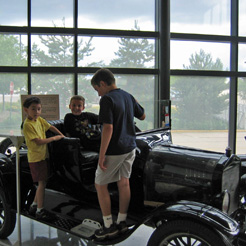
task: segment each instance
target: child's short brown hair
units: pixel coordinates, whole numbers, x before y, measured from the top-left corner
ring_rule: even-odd
[[[72,96],[70,100],[70,105],[73,99],[74,100],[80,100],[84,103],[82,104],[85,104],[85,98],[83,96],[79,95],[75,95],[73,96]]]
[[[92,77],[91,81],[91,85],[95,85],[100,86],[100,81],[103,81],[109,86],[115,83],[115,79],[114,75],[110,70],[105,68],[100,68],[102,69],[97,70],[93,77]]]
[[[34,96],[26,98],[23,104],[24,109],[25,108],[29,108],[31,104],[34,104],[32,103],[37,104],[41,104],[41,100],[37,97]]]

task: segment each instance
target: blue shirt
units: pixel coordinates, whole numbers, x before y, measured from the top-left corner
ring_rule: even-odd
[[[132,151],[136,147],[135,134],[135,130],[134,117],[141,118],[144,113],[144,109],[137,102],[133,96],[125,91],[118,88],[111,91],[102,97],[100,101],[99,122],[113,125],[113,133],[107,150],[105,155],[119,155],[127,153]]]

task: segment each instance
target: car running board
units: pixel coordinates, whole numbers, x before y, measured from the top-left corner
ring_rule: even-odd
[[[101,228],[101,226],[99,222],[89,219],[84,219],[82,223],[72,228],[71,227],[71,232],[75,233],[81,236],[81,237],[88,238],[92,237],[95,233],[96,230]]]

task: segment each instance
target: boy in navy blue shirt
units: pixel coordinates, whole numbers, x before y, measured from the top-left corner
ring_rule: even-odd
[[[144,121],[145,117],[144,110],[132,95],[121,89],[117,88],[113,73],[107,69],[99,69],[94,75],[90,82],[101,98],[100,103],[99,122],[103,124],[99,157],[98,166],[96,171],[95,184],[102,213],[104,223],[103,227],[95,232],[95,236],[100,240],[116,236],[119,232],[122,233],[128,229],[126,222],[127,213],[130,200],[130,190],[129,179],[131,174],[132,166],[135,156],[136,141],[135,140],[135,132],[134,117]],[[113,223],[111,211],[111,202],[108,190],[108,183],[117,182],[119,193],[119,212],[116,224]]]

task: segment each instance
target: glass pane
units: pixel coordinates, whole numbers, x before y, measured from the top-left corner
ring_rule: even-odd
[[[244,137],[246,136],[246,78],[239,78],[238,81],[238,95],[237,102],[238,100],[237,115],[237,127],[236,146],[236,153],[239,154],[245,154],[246,150],[246,142]]]
[[[16,26],[27,26],[27,0],[7,0],[9,1],[4,0],[0,0],[0,27],[1,25]]]
[[[22,110],[20,94],[27,94],[27,75],[25,74],[4,73],[0,73],[0,82],[1,80],[0,87],[0,128],[2,132],[5,128],[7,133],[17,128],[19,129],[21,125],[22,119],[22,113],[21,115]]]
[[[238,45],[238,70],[241,71],[246,71],[246,44],[242,44],[242,43]]]
[[[187,1],[181,0],[170,0],[170,16],[171,26],[170,28],[171,32],[184,33],[210,34],[221,35],[230,35],[230,0],[217,0],[203,1],[191,0]]]
[[[27,45],[26,47],[27,41],[27,35],[22,35],[20,34],[18,35],[0,34],[0,66],[27,66]]]
[[[204,70],[229,70],[230,66],[230,43],[219,43],[203,42],[181,41],[171,41],[170,65],[171,69],[181,69]]]
[[[80,37],[78,38],[79,46],[78,44],[79,50],[78,58],[79,60],[79,66],[104,67],[114,67],[137,68],[154,68],[155,60],[155,42],[153,39],[131,38],[119,38],[97,37]]]
[[[172,123],[172,129],[173,143],[183,145],[205,149],[219,151],[224,151],[227,146],[228,138],[228,128],[229,116],[228,112],[229,104],[229,79],[221,77],[207,77],[173,76],[171,79]]]
[[[31,47],[32,55],[32,60],[31,62],[32,66],[56,66],[65,67],[74,65],[74,37],[66,35],[32,35],[31,40],[32,49]]]
[[[153,129],[155,124],[156,124],[155,120],[156,120],[154,112],[155,112],[155,84],[156,78],[151,75],[119,75],[115,75],[117,87],[122,89],[132,94],[135,98],[145,109],[146,119],[142,121],[135,119],[138,127],[142,130]],[[78,82],[78,94],[84,96],[86,101],[86,111],[90,111],[99,114],[99,99],[98,95],[93,88],[90,81],[93,75],[79,75]]]
[[[239,36],[246,36],[246,30],[245,26],[246,20],[246,4],[245,0],[239,0],[239,23],[238,27],[239,31]]]
[[[98,94],[91,85],[91,79],[93,75],[85,75],[82,74],[78,75],[78,94],[83,96],[85,99],[85,111],[92,112],[96,114],[100,113],[99,112],[99,104],[100,98],[98,95]]]
[[[31,14],[32,18],[31,23],[32,26],[47,27],[73,27],[73,0],[41,0],[43,1],[37,0],[32,0],[31,3]]]
[[[136,30],[136,24],[140,30],[147,31],[155,31],[155,0],[136,0],[138,1],[119,0],[115,1],[111,0],[79,0],[78,3],[78,27],[81,28],[113,29],[132,30],[132,29]]]
[[[71,74],[32,74],[32,78],[31,76],[32,82],[32,94],[57,94],[59,95],[60,109],[60,119],[64,118],[65,114],[69,112],[69,107],[68,109],[70,97],[74,94],[74,76]]]

